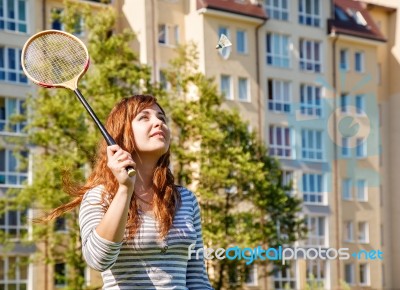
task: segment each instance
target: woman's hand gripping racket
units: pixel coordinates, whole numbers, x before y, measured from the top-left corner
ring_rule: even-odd
[[[28,78],[36,84],[46,88],[66,88],[74,91],[74,92],[94,121],[100,130],[106,141],[109,146],[116,144],[115,140],[109,134],[87,102],[77,87],[79,79],[83,76],[89,66],[89,54],[87,48],[81,40],[70,34],[62,31],[54,30],[47,30],[36,34],[29,38],[25,44],[22,51],[21,60],[22,67]],[[129,176],[134,176],[137,172],[130,166],[126,168]]]

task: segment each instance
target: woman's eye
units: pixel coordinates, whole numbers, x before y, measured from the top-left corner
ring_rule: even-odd
[[[139,119],[139,121],[144,119],[148,119],[148,117],[146,116],[141,116]]]

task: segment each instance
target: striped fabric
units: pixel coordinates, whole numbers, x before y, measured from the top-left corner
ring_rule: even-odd
[[[79,220],[82,242],[83,256],[90,267],[101,272],[104,284],[103,289],[149,289],[165,290],[169,289],[196,290],[203,290],[212,289],[205,268],[202,250],[198,260],[194,252],[188,260],[188,249],[191,244],[195,244],[193,251],[203,247],[200,213],[198,202],[194,194],[186,188],[178,187],[182,200],[182,204],[176,215],[172,226],[165,241],[160,241],[157,237],[156,221],[150,216],[140,211],[142,223],[136,238],[127,242],[116,243],[106,240],[99,236],[95,230],[104,215],[104,211],[101,205],[101,197],[102,187],[96,187],[86,193],[81,204],[79,215]]]

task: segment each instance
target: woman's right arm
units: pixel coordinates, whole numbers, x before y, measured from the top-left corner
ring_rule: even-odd
[[[126,227],[130,203],[133,193],[133,188],[136,177],[129,177],[125,169],[128,165],[133,166],[135,165],[130,154],[120,149],[118,145],[114,145],[107,148],[108,166],[118,180],[119,187],[113,198],[112,202],[110,203],[106,212],[104,212],[101,199],[102,193],[102,187],[97,187],[87,192],[82,201],[79,214],[79,221],[81,233],[83,255],[89,266],[98,271],[104,271],[110,268],[115,262],[119,254]]]
[[[82,201],[79,213],[79,221],[82,244],[82,254],[88,265],[95,270],[102,272],[112,267],[117,259],[119,254],[122,243],[122,240],[116,240],[108,239],[102,236],[102,233],[98,233],[96,229],[105,220],[107,222],[112,212],[108,211],[112,208],[116,209],[112,201],[109,208],[105,213],[102,204],[101,198],[103,187],[96,187],[86,193]],[[110,228],[112,232],[118,232],[119,225],[115,225],[113,230]],[[126,221],[121,223],[125,226]],[[113,221],[118,222],[115,218]]]

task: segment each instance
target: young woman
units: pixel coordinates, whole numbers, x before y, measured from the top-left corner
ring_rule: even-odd
[[[199,205],[195,195],[186,188],[175,185],[173,176],[169,168],[170,159],[170,133],[164,112],[154,97],[147,95],[136,95],[119,102],[110,113],[105,126],[118,145],[108,146],[102,141],[98,151],[95,166],[85,185],[71,192],[78,198],[59,209],[59,213],[80,205],[79,220],[84,258],[90,267],[101,272],[104,284],[103,289],[193,289],[203,290],[212,289],[205,268],[202,250],[196,258],[196,251],[203,246]],[[129,178],[126,169],[129,165],[136,169],[137,174]],[[193,243],[195,247],[189,260],[188,249]]]

